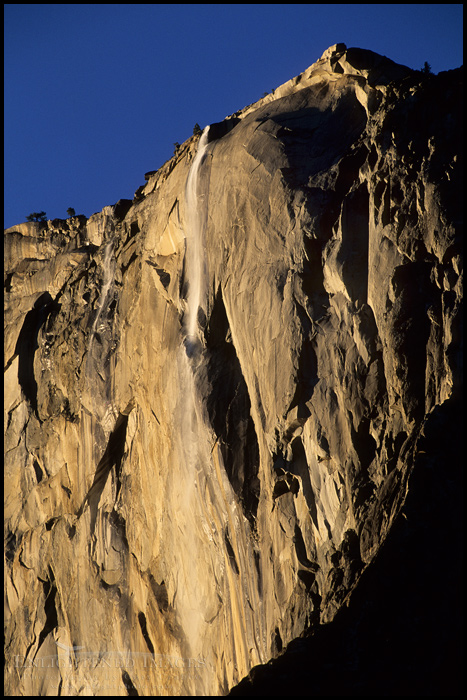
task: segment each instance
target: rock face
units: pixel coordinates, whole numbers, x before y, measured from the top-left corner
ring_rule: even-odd
[[[318,641],[322,625],[332,622],[388,539],[423,475],[432,427],[436,424],[438,491],[457,478],[456,452],[442,470],[443,438],[453,454],[449,429],[461,400],[461,217],[461,69],[433,76],[410,70],[372,52],[337,44],[310,68],[263,99],[186,141],[159,171],[148,173],[133,201],[123,200],[91,217],[22,224],[5,231],[5,411],[6,695],[224,695],[256,666],[276,657],[293,639],[312,632]]]

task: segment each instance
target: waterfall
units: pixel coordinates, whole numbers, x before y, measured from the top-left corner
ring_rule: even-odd
[[[233,619],[237,634],[233,644],[243,669],[247,667],[249,653],[260,663],[265,656],[262,649],[263,630],[261,620],[256,624],[253,610],[261,611],[262,602],[259,598],[256,580],[257,574],[248,523],[238,512],[238,503],[225,469],[219,438],[213,430],[205,404],[205,389],[198,389],[206,382],[207,360],[202,342],[202,312],[207,312],[207,278],[205,240],[208,209],[208,183],[204,176],[201,184],[202,167],[207,154],[209,126],[203,132],[186,180],[185,194],[186,250],[184,275],[188,288],[184,320],[185,347],[179,346],[176,357],[178,378],[180,388],[173,411],[178,457],[179,475],[169,487],[173,490],[169,501],[179,504],[179,550],[184,560],[192,562],[194,578],[202,587],[194,589],[190,580],[178,580],[177,595],[177,608],[191,653],[198,654],[212,614],[212,608],[208,604],[213,579],[220,588],[219,599],[232,600],[232,607],[223,612],[227,621]],[[206,561],[200,548],[201,532],[212,544],[210,559]],[[237,577],[230,575],[233,557],[238,571]],[[230,551],[225,543],[228,536]]]
[[[113,247],[113,243],[111,240],[106,243],[103,253],[103,260],[102,264],[103,268],[103,278],[102,285],[97,303],[97,311],[91,330],[88,348],[88,357],[87,362],[89,362],[91,358],[92,348],[95,335],[99,329],[99,325],[98,325],[107,302],[110,288],[113,282],[115,274],[115,259],[112,261]]]
[[[185,328],[187,343],[187,349],[193,349],[197,343],[199,310],[202,306],[206,290],[204,251],[204,236],[207,217],[207,197],[199,192],[199,174],[204,161],[208,144],[209,125],[207,126],[201,135],[196,155],[190,168],[187,179],[185,191],[187,232],[186,237],[185,277],[188,281],[187,306],[186,313]]]

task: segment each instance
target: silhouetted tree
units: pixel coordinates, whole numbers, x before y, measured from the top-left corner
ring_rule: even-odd
[[[45,212],[43,211],[41,212],[34,212],[27,216],[26,219],[29,222],[43,222],[47,221],[47,217]]]
[[[76,214],[74,208],[71,207],[67,209],[67,213],[69,216],[70,217],[74,217]]]
[[[202,130],[198,123],[196,123],[193,128],[193,135],[200,135],[202,132]]]

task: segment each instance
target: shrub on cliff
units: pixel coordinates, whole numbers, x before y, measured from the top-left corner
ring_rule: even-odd
[[[31,222],[43,222],[47,221],[47,217],[45,212],[43,211],[41,212],[34,212],[29,215],[26,217],[26,221]]]

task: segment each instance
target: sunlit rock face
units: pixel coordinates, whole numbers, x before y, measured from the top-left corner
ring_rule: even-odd
[[[409,70],[373,53],[336,44],[302,74],[259,101],[191,139],[129,199],[92,216],[19,225],[5,231],[5,380],[6,694],[11,695],[224,695],[256,666],[278,655],[292,640],[332,621],[376,556],[411,490],[426,426],[461,398],[461,257],[460,70],[433,76]]]

